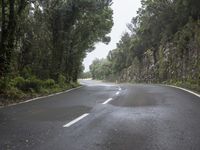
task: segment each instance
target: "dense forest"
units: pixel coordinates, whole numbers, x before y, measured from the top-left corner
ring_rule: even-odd
[[[185,84],[199,90],[200,84],[200,0],[142,0],[142,7],[137,11],[137,16],[132,19],[131,23],[127,25],[129,32],[124,33],[117,45],[116,49],[110,51],[106,59],[98,60],[100,59],[95,60],[90,67],[91,72],[94,79],[112,80],[122,82],[131,82],[158,83]]]
[[[0,5],[1,12],[0,13],[0,91],[1,103],[5,99],[21,98],[28,94],[53,92],[76,86],[78,75],[83,71],[82,62],[87,53],[94,50],[94,45],[98,42],[109,43],[110,39],[107,35],[113,26],[112,11],[110,7],[112,0],[1,0]]]

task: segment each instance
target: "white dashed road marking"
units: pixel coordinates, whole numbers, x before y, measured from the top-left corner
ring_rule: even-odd
[[[70,122],[65,125],[63,125],[64,128],[69,127],[81,120],[89,115],[89,113],[85,113],[87,114],[84,114]]]
[[[114,99],[110,98],[103,103],[101,104],[105,104],[104,105],[108,103]]]
[[[121,94],[120,93],[119,90],[116,94],[117,95]]]

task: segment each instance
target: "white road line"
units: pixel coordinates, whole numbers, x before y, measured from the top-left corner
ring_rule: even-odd
[[[171,85],[164,85],[166,86],[175,88],[180,89],[184,91],[189,92],[189,93],[194,95],[198,97],[200,97],[200,95],[192,91],[179,87]]]
[[[84,86],[79,86],[81,87],[74,88],[61,92],[53,94],[52,94],[45,96],[37,97],[32,99],[17,103],[11,104],[7,106],[5,106],[6,107],[14,106],[26,103],[37,100],[50,97],[58,95],[72,91],[83,87]],[[4,106],[0,106],[0,108],[4,108],[5,107]]]
[[[117,95],[121,94],[120,93],[119,90],[116,94]]]
[[[64,128],[69,127],[81,120],[89,115],[89,113],[85,113],[87,114],[84,114],[70,122],[65,125],[63,125]]]
[[[108,103],[114,99],[110,98],[103,103],[101,104],[105,104],[104,105]]]

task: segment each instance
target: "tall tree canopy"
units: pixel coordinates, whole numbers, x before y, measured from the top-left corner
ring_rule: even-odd
[[[50,93],[73,87],[76,82],[79,75],[82,71],[82,62],[87,53],[92,51],[97,42],[102,42],[106,44],[110,43],[110,38],[108,35],[113,25],[112,10],[110,6],[113,2],[110,0],[1,0],[0,5],[0,88],[0,97],[5,97],[5,99],[13,99],[14,97],[22,99],[22,97],[36,93]]]
[[[113,24],[112,15],[112,11],[110,7],[112,0],[50,0],[46,1],[42,0],[2,0],[0,4],[1,10],[0,26],[1,30],[0,47],[0,77],[14,76],[19,75],[24,76],[24,72],[28,71],[39,78],[44,79],[51,78],[57,80],[60,73],[67,78],[67,82],[76,81],[81,67],[83,58],[85,57],[86,53],[92,51],[96,42],[101,42],[108,43],[110,39],[107,35],[110,31]]]
[[[112,73],[106,77],[114,76],[116,77],[111,79],[117,79],[121,81],[151,82],[188,82],[200,86],[200,26],[199,22],[200,16],[200,0],[142,0],[142,6],[138,11],[138,15],[132,19],[131,23],[127,25],[130,31],[129,33],[125,33],[117,45],[117,49],[110,51],[107,59],[109,62]],[[97,69],[101,71],[101,68]]]

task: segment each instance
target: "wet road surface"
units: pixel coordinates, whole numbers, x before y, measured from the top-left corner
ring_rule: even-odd
[[[73,150],[200,150],[200,98],[187,92],[170,87],[156,85],[134,84],[121,84],[103,83],[98,81],[82,80],[83,87],[75,90],[58,95],[18,105],[2,108],[0,110],[0,150]]]

